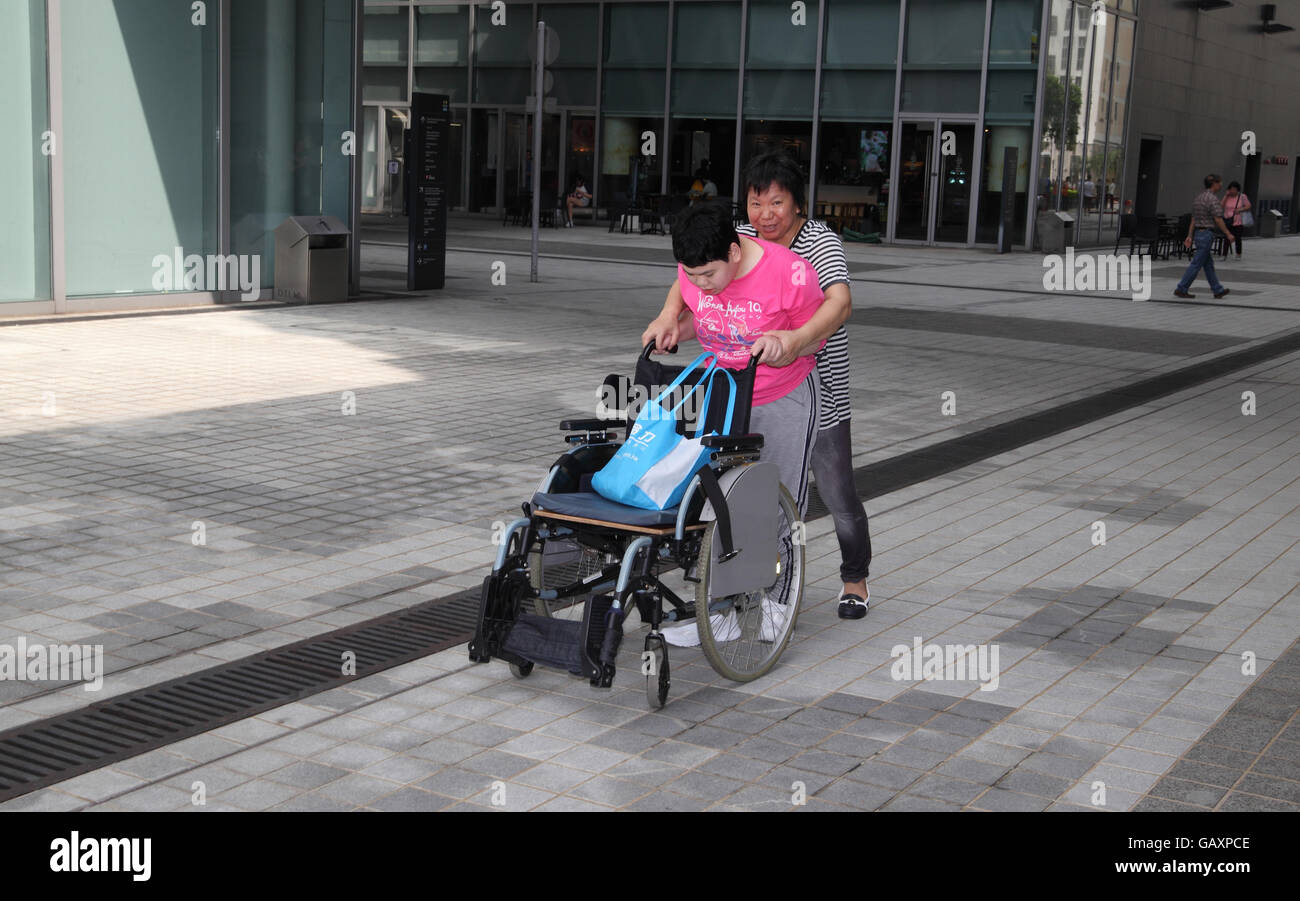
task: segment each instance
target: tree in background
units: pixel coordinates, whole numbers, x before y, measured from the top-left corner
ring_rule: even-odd
[[[1061,79],[1054,75],[1048,75],[1045,81],[1043,104],[1043,139],[1049,141],[1059,150],[1064,150],[1074,147],[1078,139],[1079,115],[1082,105],[1082,93],[1080,85],[1075,81],[1069,85],[1069,107],[1065,117],[1064,145],[1061,141],[1062,114],[1065,101],[1065,90]]]

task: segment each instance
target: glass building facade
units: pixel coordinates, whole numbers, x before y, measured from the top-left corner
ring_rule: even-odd
[[[736,199],[744,163],[758,151],[780,148],[797,158],[807,174],[812,212],[893,241],[968,245],[993,244],[999,237],[1004,184],[1015,185],[1013,244],[1029,246],[1036,211],[1060,208],[1080,213],[1079,243],[1098,239],[1121,198],[1106,199],[1109,184],[1121,185],[1137,0],[1108,0],[1094,12],[1092,0],[598,0],[563,3],[459,3],[440,0],[365,0],[363,210],[400,210],[402,139],[412,89],[450,94],[459,126],[451,205],[472,212],[496,212],[530,189],[532,120],[530,68],[538,19],[548,26],[541,185],[544,204],[568,191],[581,174],[604,213],[621,208],[632,192],[682,198],[703,171],[722,197]],[[1091,172],[1098,199],[1085,207],[1081,186]],[[1016,149],[1015,174],[1003,180],[1007,147]]]
[[[10,139],[0,144],[0,202],[7,213],[0,225],[0,306],[4,313],[55,312],[212,302],[269,295],[275,272],[274,230],[287,216],[329,214],[352,223],[361,146],[355,131],[360,98],[356,44],[361,5],[349,0],[10,0],[0,5],[0,114],[11,127]]]
[[[268,297],[275,274],[274,228],[289,215],[333,214],[355,230],[358,212],[401,209],[405,135],[413,91],[447,94],[453,113],[448,203],[455,210],[497,214],[532,190],[532,60],[537,21],[548,23],[540,182],[544,203],[562,197],[580,174],[592,189],[601,216],[646,193],[680,204],[699,177],[714,182],[721,197],[740,201],[740,173],[754,153],[779,147],[795,157],[806,171],[810,213],[891,241],[984,246],[999,239],[1004,185],[1014,189],[1012,243],[1029,247],[1038,211],[1061,208],[1079,215],[1078,243],[1101,243],[1127,202],[1122,196],[1137,0],[731,0],[571,0],[564,2],[397,0],[8,0],[0,6],[0,113],[10,125],[10,139],[0,144],[0,300],[6,312],[66,311],[224,301],[247,295],[189,272],[188,259],[256,258],[257,287]],[[1006,148],[1016,149],[1015,173],[1005,173]],[[350,287],[359,287],[355,239]]]

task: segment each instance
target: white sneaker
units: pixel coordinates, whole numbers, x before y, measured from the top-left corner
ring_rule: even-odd
[[[761,602],[760,642],[771,643],[776,641],[784,629],[789,610],[787,605],[779,604],[764,596]]]
[[[685,624],[663,628],[660,633],[668,644],[679,647],[695,647],[701,644],[697,622],[690,622]],[[734,608],[725,617],[721,614],[713,614],[710,618],[711,628],[715,641],[721,642],[732,641],[739,637],[741,632]]]

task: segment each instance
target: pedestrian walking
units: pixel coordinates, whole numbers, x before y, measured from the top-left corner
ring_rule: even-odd
[[[1195,247],[1190,264],[1174,291],[1175,296],[1186,298],[1195,297],[1187,291],[1203,267],[1215,299],[1221,298],[1231,292],[1218,281],[1214,266],[1212,251],[1216,233],[1221,233],[1230,241],[1235,237],[1224,221],[1223,205],[1217,196],[1222,184],[1220,177],[1212,173],[1204,178],[1205,189],[1194,199],[1188,233],[1183,245],[1190,249]]]

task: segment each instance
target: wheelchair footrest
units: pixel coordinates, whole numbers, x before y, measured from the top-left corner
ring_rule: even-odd
[[[553,668],[566,670],[577,675],[584,675],[579,652],[582,623],[575,621],[558,619],[532,614],[522,614],[514,624],[503,646],[503,650],[535,663]]]
[[[601,664],[601,651],[606,639],[608,613],[613,603],[612,595],[592,595],[584,606],[584,615],[582,621],[558,619],[534,614],[521,614],[512,626],[502,646],[503,652],[549,667],[587,677],[592,683],[608,687],[613,677],[613,664]]]

